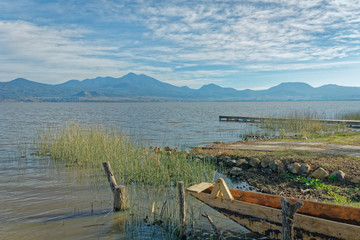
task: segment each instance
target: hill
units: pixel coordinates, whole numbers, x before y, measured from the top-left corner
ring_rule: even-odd
[[[93,79],[77,80],[72,80],[56,85],[44,84],[20,78],[7,82],[0,82],[0,100],[25,101],[309,101],[350,100],[360,100],[360,87],[349,87],[334,85],[326,85],[316,88],[301,82],[291,82],[283,83],[265,90],[237,90],[233,88],[226,88],[213,84],[205,85],[198,89],[192,89],[188,87],[180,87],[169,84],[143,74],[138,75],[133,73],[128,73],[127,75],[118,78],[108,77],[98,77]]]

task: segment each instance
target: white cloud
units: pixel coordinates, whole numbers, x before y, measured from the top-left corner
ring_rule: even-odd
[[[17,6],[1,2],[3,9],[11,8],[9,14],[20,10],[25,20],[0,21],[0,77],[12,76],[22,71],[25,77],[29,74],[45,81],[48,76],[41,77],[41,72],[51,75],[59,81],[65,81],[64,77],[81,78],[109,75],[117,75],[131,71],[143,72],[174,84],[188,83],[194,86],[234,74],[234,68],[238,71],[275,71],[338,67],[356,64],[360,54],[360,1],[346,0],[263,0],[241,1],[209,1],[205,0],[191,1],[133,1],[129,0],[71,1],[40,4],[33,0],[30,6],[39,6],[42,16],[36,9],[22,10],[28,1],[18,1]],[[225,71],[221,68],[207,69],[209,65],[229,66]],[[53,25],[61,15],[60,25]],[[192,70],[177,71],[190,66]],[[47,8],[51,12],[47,15],[43,15]]]

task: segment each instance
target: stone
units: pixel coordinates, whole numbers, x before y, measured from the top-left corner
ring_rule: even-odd
[[[266,159],[262,159],[261,162],[261,167],[263,168],[267,168],[272,160],[270,159],[264,158]]]
[[[321,167],[320,167],[311,174],[311,177],[318,179],[326,179],[324,178],[328,177],[329,173],[324,169]]]
[[[272,170],[268,168],[262,168],[261,171],[262,173],[267,174],[271,174],[272,172]]]
[[[252,167],[257,168],[258,168],[261,163],[261,161],[257,158],[253,158],[252,156],[249,160],[249,163]]]
[[[344,172],[340,170],[337,170],[333,172],[330,176],[335,176],[338,181],[344,181],[345,175],[345,173]]]
[[[271,162],[270,161],[269,167],[271,170],[275,172],[278,171],[279,166],[281,163],[281,161],[279,160],[275,160]]]
[[[236,164],[238,168],[239,167],[240,167],[244,170],[246,170],[250,168],[251,167],[247,160],[245,159],[242,159],[238,160]]]
[[[311,169],[311,166],[308,164],[302,164],[300,165],[299,174],[302,175],[307,175]]]
[[[301,165],[298,163],[294,163],[290,164],[287,168],[289,171],[290,172],[294,174],[298,174],[300,170]]]
[[[352,183],[356,184],[360,184],[360,178],[359,177],[357,178],[353,178],[349,181]]]
[[[241,168],[237,167],[234,167],[230,170],[229,175],[232,176],[237,176],[242,174],[243,170]]]

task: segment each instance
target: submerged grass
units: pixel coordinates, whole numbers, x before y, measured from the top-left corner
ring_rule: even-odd
[[[87,169],[96,170],[102,172],[102,162],[109,161],[114,171],[115,178],[120,182],[125,184],[132,183],[156,185],[170,186],[178,181],[184,181],[186,186],[203,181],[212,181],[215,168],[210,162],[202,161],[195,161],[188,157],[187,153],[181,152],[172,153],[164,151],[154,151],[146,147],[115,130],[93,125],[88,126],[73,123],[69,123],[57,128],[47,128],[38,134],[37,150],[40,155],[47,155],[57,161],[62,161],[68,166],[81,166]]]

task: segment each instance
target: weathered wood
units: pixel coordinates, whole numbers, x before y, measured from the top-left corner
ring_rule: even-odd
[[[282,235],[282,211],[279,209],[253,204],[237,200],[232,201],[224,201],[220,198],[213,199],[209,198],[210,193],[201,192],[201,193],[190,192],[188,193],[221,213],[226,216],[227,216],[250,230],[275,239],[281,239]],[[356,239],[360,236],[360,226],[331,221],[320,218],[304,215],[296,213],[294,217],[294,231],[296,235],[301,235],[303,239],[312,239],[316,240],[325,239],[347,239],[351,240]]]
[[[300,201],[296,201],[293,205],[291,201],[285,199],[284,197],[280,200],[282,207],[282,240],[293,240],[294,234],[294,216],[298,209],[302,207],[304,202]]]
[[[203,191],[207,189],[212,186],[214,185],[212,183],[202,182],[202,183],[194,185],[186,189],[186,191],[190,191],[198,193]]]
[[[182,239],[185,235],[186,219],[186,213],[185,194],[184,183],[183,181],[179,181],[178,184],[179,206],[179,212],[180,230],[180,236]]]
[[[123,185],[119,185],[117,186],[116,186],[113,193],[114,199],[114,211],[120,211],[125,210],[127,206],[126,205],[126,187]]]
[[[111,167],[110,162],[106,161],[108,162],[103,162],[103,166],[106,174],[107,176],[108,181],[110,185],[110,187],[113,193],[114,191],[114,190],[117,185],[113,172]]]
[[[113,194],[114,201],[113,204],[114,211],[126,210],[126,187],[122,185],[117,185],[117,183],[112,170],[111,166],[109,162],[103,162],[103,166],[106,174],[107,176],[108,181],[110,185],[110,189],[112,190]]]
[[[223,178],[219,178],[215,183],[215,185],[209,197],[213,199],[218,197],[220,193],[221,193],[224,199],[229,201],[233,201],[234,199],[224,179]]]
[[[299,209],[298,213],[304,214],[316,217],[320,216],[325,219],[351,224],[358,225],[360,226],[360,208],[353,207],[347,206],[341,206],[333,204],[318,202],[311,201],[307,200],[303,200],[304,206]],[[242,201],[259,205],[282,209],[280,200],[282,197],[274,195],[267,194],[254,192],[244,191],[236,189],[230,189],[230,192],[234,199]],[[202,191],[208,193],[212,192],[213,188],[211,185],[209,188]],[[286,198],[294,203],[299,199],[291,198]]]
[[[256,122],[261,123],[259,122],[271,121],[275,121],[279,122],[291,120],[294,120],[294,118],[289,118],[269,117],[261,117],[241,116],[234,116],[228,115],[226,116],[219,116],[219,121],[229,121],[248,122],[252,122],[252,123]],[[359,128],[360,126],[360,120],[352,120],[332,119],[305,119],[308,121],[315,121],[328,124],[346,124],[346,126],[354,128]]]

